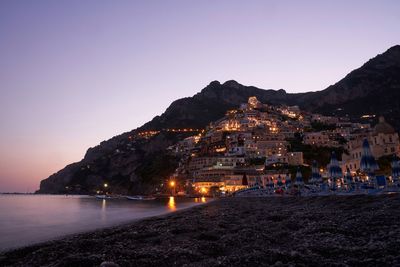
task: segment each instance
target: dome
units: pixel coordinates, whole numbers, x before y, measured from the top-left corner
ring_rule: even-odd
[[[389,124],[386,122],[383,116],[381,116],[380,118],[379,116],[379,121],[377,125],[374,128],[374,133],[377,134],[381,133],[384,134],[392,134],[396,133],[395,129]]]

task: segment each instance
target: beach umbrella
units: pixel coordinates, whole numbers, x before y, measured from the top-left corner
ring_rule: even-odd
[[[277,183],[278,187],[282,187],[283,185],[282,179],[281,175],[278,175]]]
[[[400,176],[400,162],[396,155],[393,155],[393,158],[391,163],[392,171],[392,175],[393,181],[398,181]]]
[[[255,184],[256,186],[260,186],[261,184],[261,178],[257,176],[256,179],[256,183]]]
[[[360,163],[360,167],[361,171],[362,171],[369,174],[373,174],[379,168],[371,151],[369,143],[367,139],[364,139],[362,146],[361,158]]]
[[[312,164],[312,170],[310,182],[314,184],[321,182],[321,178],[322,178],[318,168],[317,162],[314,160]]]
[[[395,155],[394,154],[392,160],[391,164],[392,170],[392,175],[396,177],[400,177],[400,162],[397,156]]]
[[[303,178],[301,173],[300,168],[298,168],[296,174],[295,185],[299,185],[297,186],[303,185]]]
[[[287,173],[285,179],[285,185],[287,189],[291,187],[291,181],[292,183],[291,178],[289,174],[289,173]]]
[[[275,187],[274,186],[273,178],[271,177],[269,177],[268,180],[267,186],[271,188]]]
[[[347,184],[349,185],[353,183],[353,178],[350,172],[350,170],[347,166],[345,176],[345,179],[344,179]]]
[[[242,184],[243,186],[247,186],[248,184],[248,182],[246,174],[244,174],[242,180]]]
[[[331,159],[328,168],[329,177],[331,178],[333,188],[337,187],[336,186],[336,180],[342,177],[342,169],[341,169],[337,160],[335,152],[333,151],[331,155]]]

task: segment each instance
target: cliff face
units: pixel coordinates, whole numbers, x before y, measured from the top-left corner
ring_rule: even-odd
[[[89,148],[83,160],[69,165],[41,182],[39,193],[94,193],[105,181],[110,185],[109,190],[120,193],[141,193],[148,192],[158,185],[172,173],[177,164],[177,160],[166,153],[166,148],[187,135],[179,133],[168,133],[162,132],[149,139],[133,140],[132,136],[141,131],[150,130],[160,130],[166,128],[203,128],[210,122],[221,118],[228,109],[235,108],[242,103],[247,102],[248,97],[255,96],[263,103],[298,105],[304,109],[329,114],[347,115],[358,119],[361,114],[368,114],[384,115],[399,131],[400,127],[400,46],[394,46],[384,53],[370,60],[358,69],[353,71],[337,83],[321,91],[296,94],[289,94],[282,90],[265,90],[250,86],[245,86],[233,81],[228,81],[222,84],[217,81],[213,81],[199,93],[191,97],[184,98],[174,101],[162,115],[156,117],[139,128],[112,138],[93,148]]]
[[[41,181],[40,188],[38,193],[94,193],[98,190],[102,190],[104,182],[109,185],[108,191],[117,193],[140,192],[146,192],[152,189],[154,185],[167,176],[175,169],[177,163],[175,158],[168,156],[165,152],[166,148],[174,143],[177,138],[183,138],[178,135],[170,136],[161,133],[153,138],[148,140],[132,140],[128,137],[133,135],[135,131],[115,137],[111,140],[103,142],[98,146],[88,150],[84,158],[79,162],[67,166],[63,169],[47,178]],[[154,172],[145,173],[149,170]]]

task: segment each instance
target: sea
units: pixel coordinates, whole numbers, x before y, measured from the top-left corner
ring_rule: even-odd
[[[56,239],[64,236],[122,224],[143,218],[165,214],[202,204],[209,201],[209,199],[203,198],[176,198],[172,197],[161,199],[142,201],[138,201],[123,199],[111,199],[103,200],[90,196],[58,195],[0,194],[0,251],[3,251]]]

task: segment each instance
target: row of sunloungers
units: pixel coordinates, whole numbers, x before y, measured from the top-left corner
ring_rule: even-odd
[[[384,183],[382,180],[374,183],[355,182],[351,184],[343,185],[338,188],[334,188],[325,183],[319,184],[311,184],[295,185],[288,187],[270,187],[254,186],[238,191],[233,194],[234,196],[247,197],[277,196],[312,196],[335,195],[352,195],[369,194],[367,195],[375,194],[400,193],[400,183],[387,184],[385,179]]]

